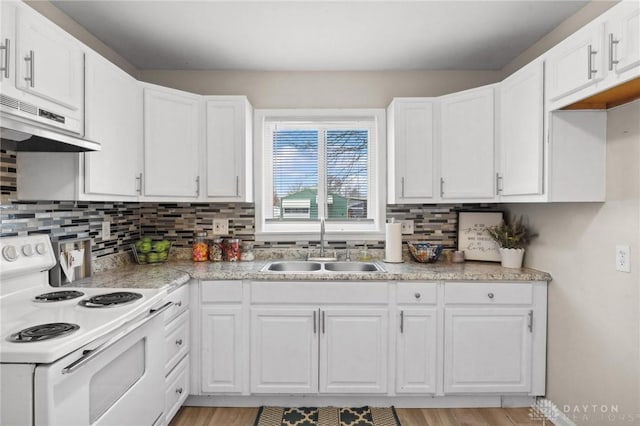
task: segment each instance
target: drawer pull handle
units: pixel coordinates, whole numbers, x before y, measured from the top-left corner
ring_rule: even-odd
[[[489,299],[493,299],[494,297],[494,293],[490,293],[492,292],[488,293],[488,297]]]
[[[179,346],[183,344],[183,340],[181,339],[177,339],[175,343]]]
[[[183,393],[183,388],[181,387],[176,389],[176,393],[180,395],[181,394]]]
[[[421,293],[417,292],[414,295],[415,299],[418,299],[418,301],[421,297]]]
[[[181,301],[178,301],[174,304],[178,307],[181,307],[182,305],[182,301],[180,300]]]

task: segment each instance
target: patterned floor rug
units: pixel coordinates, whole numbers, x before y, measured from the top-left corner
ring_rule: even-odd
[[[260,407],[254,426],[401,426],[394,408],[380,408],[364,406],[366,407],[350,408],[324,407],[317,408],[311,407],[286,408],[280,407]]]

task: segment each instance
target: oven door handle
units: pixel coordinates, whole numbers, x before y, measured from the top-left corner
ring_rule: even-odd
[[[67,374],[72,373],[115,344],[137,329],[153,319],[172,306],[175,302],[168,302],[158,308],[150,310],[148,315],[141,320],[125,330],[123,332],[119,333],[93,349],[87,350],[84,351],[82,357],[62,369],[62,374]]]

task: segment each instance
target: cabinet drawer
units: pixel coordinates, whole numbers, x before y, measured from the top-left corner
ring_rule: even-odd
[[[404,282],[402,283],[398,283],[397,288],[397,303],[402,304],[436,304],[437,300],[437,283],[412,283]]]
[[[188,312],[185,312],[165,327],[165,351],[166,355],[165,362],[165,374],[169,373],[183,356],[187,354],[189,350],[189,316]]]
[[[189,356],[186,356],[165,380],[165,424],[169,424],[172,419],[187,398],[189,391]]]
[[[203,303],[210,302],[242,302],[242,281],[201,281],[201,299]]]
[[[531,283],[507,282],[501,282],[499,283],[449,283],[445,284],[445,303],[450,304],[523,304],[530,305],[533,301],[533,288]]]
[[[180,315],[188,309],[190,299],[189,294],[189,285],[184,285],[168,294],[165,298],[165,302],[173,302],[173,304],[164,314],[164,320],[165,324],[169,323],[173,319]]]

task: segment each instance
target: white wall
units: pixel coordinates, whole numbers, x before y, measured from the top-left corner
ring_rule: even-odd
[[[560,407],[569,406],[577,424],[640,424],[640,100],[608,111],[607,129],[607,194],[605,203],[569,203],[507,206],[510,213],[526,215],[539,234],[526,252],[525,265],[550,272],[554,280],[549,285],[547,397]],[[631,273],[615,271],[615,244],[625,244],[631,247]],[[613,423],[601,414],[601,405],[619,407]],[[581,406],[598,404],[597,410]],[[628,416],[636,416],[631,423]]]
[[[436,96],[496,82],[501,79],[501,71],[366,71],[320,72],[219,71],[150,70],[142,70],[141,79],[148,82],[206,95],[246,95],[254,107],[261,108],[375,108],[386,107],[394,97],[409,96]]]

